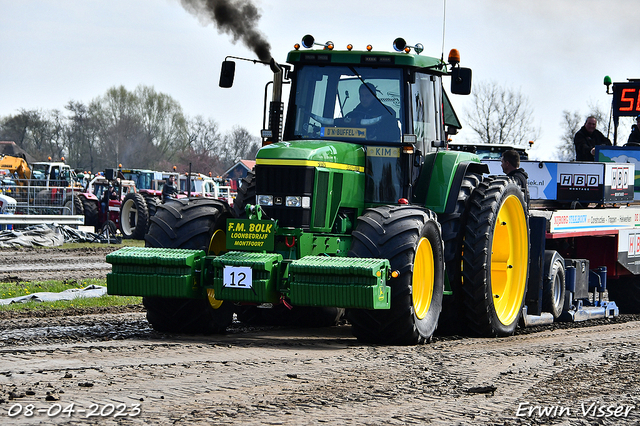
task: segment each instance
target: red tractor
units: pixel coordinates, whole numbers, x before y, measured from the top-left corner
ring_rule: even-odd
[[[78,195],[82,205],[82,211],[75,214],[85,214],[85,225],[94,227],[97,232],[108,228],[110,233],[115,233],[118,228],[126,235],[136,235],[132,238],[142,238],[146,230],[149,214],[144,198],[138,193],[134,181],[115,179],[115,169],[107,169],[104,176],[99,175],[93,178],[87,185],[86,190]],[[135,223],[141,223],[141,237],[123,220],[131,215],[135,216]],[[121,207],[126,210],[121,221]],[[121,228],[126,228],[127,233]]]

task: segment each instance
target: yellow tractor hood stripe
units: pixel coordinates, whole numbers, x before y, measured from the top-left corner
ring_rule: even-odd
[[[326,168],[344,170],[360,172],[364,173],[365,169],[364,167],[360,166],[338,163],[309,160],[272,159],[256,159],[256,165],[268,165],[291,166],[319,167]]]

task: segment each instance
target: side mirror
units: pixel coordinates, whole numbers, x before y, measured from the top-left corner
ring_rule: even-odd
[[[472,72],[473,71],[469,68],[454,67],[451,72],[451,91],[453,94],[468,95],[471,93]]]
[[[223,88],[228,88],[232,87],[234,79],[235,73],[235,62],[226,60],[222,64],[221,73],[220,75],[219,86]]]

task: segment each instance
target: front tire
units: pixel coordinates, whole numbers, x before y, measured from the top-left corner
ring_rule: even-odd
[[[463,281],[462,286],[468,330],[473,334],[480,336],[507,336],[513,334],[522,312],[527,287],[529,256],[528,216],[523,194],[519,186],[511,179],[500,177],[484,180],[473,193],[470,202],[468,218],[465,233],[463,260]]]
[[[353,244],[347,256],[370,258],[387,258],[390,262],[391,270],[400,272],[398,277],[389,279],[388,284],[391,288],[391,306],[389,310],[374,310],[354,309],[348,310],[348,318],[352,325],[353,334],[361,341],[373,343],[409,345],[418,344],[430,340],[436,328],[441,310],[444,285],[444,249],[439,225],[433,212],[419,208],[407,206],[384,206],[366,210],[358,220],[357,228],[353,233]]]
[[[211,242],[219,239],[224,233],[227,218],[233,217],[231,211],[227,204],[217,200],[205,198],[194,198],[189,200],[185,199],[173,200],[166,203],[158,204],[158,210],[151,220],[151,225],[145,239],[147,247],[199,249],[209,254],[210,248],[216,246]],[[233,320],[233,304],[215,299],[212,288],[207,290],[208,297],[200,299],[146,297],[142,300],[147,310],[147,320],[156,331],[177,333],[202,334],[223,333]]]

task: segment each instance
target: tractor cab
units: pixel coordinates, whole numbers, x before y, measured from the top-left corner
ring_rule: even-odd
[[[400,38],[393,43],[397,53],[340,51],[334,51],[332,42],[325,44],[323,50],[297,50],[290,52],[288,60],[295,68],[290,74],[292,86],[283,141],[315,140],[330,143],[341,142],[361,145],[365,158],[365,203],[380,204],[397,203],[399,199],[411,199],[411,188],[416,184],[425,154],[444,147],[448,135],[461,127],[443,88],[442,76],[448,74],[447,64],[439,59],[416,55],[408,55],[412,48],[418,54],[423,50],[421,45],[409,46]],[[460,56],[453,55],[449,60],[458,75],[456,85],[466,78],[462,89],[453,84],[454,93],[464,93],[470,83],[470,70],[466,69],[463,78],[457,65]],[[305,48],[315,43],[306,36],[302,43]]]

